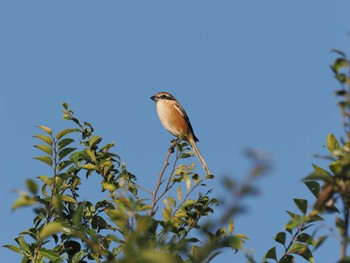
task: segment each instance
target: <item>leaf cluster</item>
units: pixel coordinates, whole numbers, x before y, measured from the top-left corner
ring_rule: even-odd
[[[30,179],[26,181],[27,192],[19,190],[19,196],[13,205],[13,209],[28,206],[33,207],[35,215],[32,227],[21,232],[15,240],[17,244],[4,246],[22,256],[22,262],[61,262],[65,260],[72,263],[93,261],[102,262],[209,262],[224,248],[230,248],[236,251],[241,248],[245,235],[233,235],[233,222],[230,222],[228,230],[220,225],[216,230],[210,230],[201,223],[203,219],[213,214],[214,208],[219,203],[217,199],[211,197],[211,191],[204,182],[213,178],[213,176],[200,177],[194,170],[194,166],[176,165],[179,160],[193,156],[186,142],[174,141],[169,150],[164,166],[159,175],[158,182],[153,191],[148,190],[136,183],[136,176],[129,172],[119,156],[111,151],[115,143],[102,144],[102,137],[95,134],[93,126],[87,122],[80,122],[64,102],[63,118],[72,121],[77,127],[61,130],[56,134],[48,127],[41,125],[37,127],[43,132],[33,136],[41,142],[34,146],[42,153],[34,158],[50,167],[51,174],[38,176],[36,180]],[[95,202],[80,199],[79,193],[83,185],[81,179],[84,174],[87,180],[92,176],[100,177],[102,191],[107,197]],[[175,152],[175,160],[169,175],[165,173],[169,165],[169,156]],[[168,194],[172,189],[176,190],[176,198]],[[140,196],[140,189],[148,198]]]

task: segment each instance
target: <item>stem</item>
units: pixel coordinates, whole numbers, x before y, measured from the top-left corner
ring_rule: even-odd
[[[174,180],[172,183],[171,179],[173,178],[172,176],[174,173],[176,166],[177,162],[179,159],[181,155],[181,152],[178,151],[176,155],[175,161],[174,162],[173,167],[167,182],[166,186],[164,190],[156,199],[155,203],[157,203],[165,194],[168,190],[170,190],[175,183]]]
[[[46,219],[45,226],[51,221],[52,215],[52,205],[55,188],[56,183],[57,169],[57,158],[58,152],[57,147],[57,143],[54,137],[52,135],[51,137],[53,140],[53,152],[54,156],[53,157],[54,161],[53,174],[54,172],[53,180],[51,188],[51,192],[50,201],[47,208],[47,214]],[[40,241],[35,249],[33,260],[32,262],[35,263],[37,260],[39,252],[42,246],[42,241]]]
[[[344,210],[344,229],[343,237],[341,251],[341,259],[345,259],[346,255],[347,247],[349,239],[348,235],[349,221],[349,208],[345,207]]]
[[[160,186],[163,182],[163,179],[164,173],[166,169],[169,164],[169,160],[171,153],[173,153],[175,147],[177,143],[177,141],[173,141],[173,142],[169,149],[162,169],[160,173],[158,178],[158,182],[155,189],[152,193],[152,202],[151,209],[149,215],[151,216],[155,214],[157,209],[155,209],[156,203],[158,202],[159,198],[157,200],[157,194],[159,190]]]

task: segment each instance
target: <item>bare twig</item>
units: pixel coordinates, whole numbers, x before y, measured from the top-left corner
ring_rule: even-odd
[[[169,177],[165,188],[161,194],[156,198],[155,203],[157,203],[165,194],[166,193],[170,190],[175,183],[174,181],[171,181],[173,177],[173,173],[174,174],[177,162],[180,158],[181,154],[182,153],[178,150],[176,154],[176,157],[173,165],[172,170]]]
[[[147,189],[132,181],[130,182],[133,184],[138,188],[152,195],[153,193],[153,192]]]
[[[155,209],[156,204],[159,199],[159,197],[157,200],[157,195],[160,187],[163,182],[163,179],[164,173],[166,169],[169,164],[169,160],[170,156],[174,151],[175,146],[177,145],[178,141],[174,140],[171,145],[166,156],[166,158],[163,166],[158,178],[158,181],[155,189],[152,193],[152,202],[151,209],[149,214],[152,215],[153,215],[156,213],[157,209]]]

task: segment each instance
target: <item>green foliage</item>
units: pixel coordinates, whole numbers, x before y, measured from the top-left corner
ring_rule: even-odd
[[[236,251],[241,249],[245,236],[233,233],[233,220],[228,223],[228,231],[222,225],[216,226],[201,224],[202,220],[209,217],[220,202],[211,196],[211,190],[207,188],[205,182],[215,177],[202,177],[196,173],[194,166],[177,165],[180,159],[192,157],[188,143],[180,141],[173,141],[166,158],[164,166],[159,175],[158,182],[153,191],[147,190],[136,183],[136,176],[129,172],[119,156],[111,151],[115,143],[102,144],[102,137],[95,134],[93,126],[87,122],[81,123],[64,102],[63,118],[74,122],[77,127],[62,130],[55,134],[48,126],[38,126],[42,133],[33,136],[41,142],[33,146],[41,152],[35,158],[51,168],[51,174],[38,176],[36,180],[30,179],[26,181],[27,192],[19,191],[19,198],[13,203],[13,209],[26,206],[32,206],[35,214],[32,227],[21,232],[15,240],[18,245],[4,245],[9,249],[22,256],[22,262],[61,262],[65,260],[72,262],[85,262],[89,261],[104,262],[185,262],[211,262],[225,247]],[[83,186],[81,180],[83,174],[88,180],[90,176],[99,176],[102,190],[108,197],[94,203],[88,200],[82,200],[79,196],[79,191]],[[165,173],[168,167],[169,157],[175,152],[175,160],[167,177]],[[142,198],[139,193],[141,189],[149,198]],[[175,188],[177,195],[170,195]]]
[[[312,234],[308,233],[310,228],[323,220],[321,216],[325,212],[333,214],[340,215],[335,217],[335,223],[339,234],[338,239],[341,240],[341,258],[339,262],[348,262],[347,251],[346,253],[349,240],[348,234],[349,222],[350,196],[350,122],[350,82],[349,71],[350,73],[349,61],[344,53],[335,49],[335,51],[340,57],[336,59],[331,68],[335,75],[335,77],[341,85],[341,89],[336,92],[336,96],[340,99],[338,104],[341,110],[343,117],[343,123],[346,134],[346,138],[339,141],[333,134],[329,134],[326,139],[326,147],[330,154],[324,158],[331,161],[327,170],[313,164],[314,171],[304,179],[304,183],[317,200],[316,201],[311,211],[307,214],[308,206],[308,201],[304,199],[294,199],[294,202],[300,214],[287,211],[291,219],[285,226],[286,232],[279,232],[274,238],[276,242],[283,246],[283,253],[281,257],[277,257],[276,246],[269,249],[265,255],[264,262],[271,259],[277,262],[294,262],[294,256],[299,255],[309,262],[314,262],[314,258],[312,252],[319,248],[329,236],[334,235],[333,231],[328,235],[322,235],[315,239],[318,230],[325,227],[319,224],[319,228],[312,232]],[[342,207],[342,214],[336,206]]]
[[[246,207],[241,201],[245,196],[256,196],[259,191],[253,182],[269,170],[270,166],[267,161],[254,151],[247,151],[247,156],[254,162],[243,184],[226,177],[223,182],[230,195],[230,201],[222,218],[215,220],[210,218],[220,201],[212,196],[212,189],[207,187],[207,181],[214,179],[213,175],[200,176],[193,165],[178,165],[182,159],[194,156],[187,142],[177,140],[172,142],[158,177],[158,181],[153,190],[149,190],[136,183],[137,177],[129,171],[118,155],[112,152],[115,142],[102,144],[102,137],[96,134],[92,125],[87,122],[81,123],[69,108],[67,103],[63,103],[64,119],[72,121],[77,127],[61,130],[55,134],[48,126],[37,126],[42,132],[32,136],[40,142],[34,146],[41,153],[35,159],[50,167],[50,174],[37,176],[37,180],[29,179],[25,182],[28,191],[18,191],[19,196],[13,205],[12,209],[31,206],[35,214],[32,227],[21,232],[15,239],[16,245],[3,245],[8,249],[21,255],[23,262],[61,262],[65,260],[74,263],[91,261],[102,262],[210,262],[227,247],[235,252],[243,249],[243,244],[248,238],[243,234],[235,234],[235,226],[232,218],[243,212]],[[312,202],[302,198],[294,198],[295,211],[287,211],[289,218],[282,231],[278,232],[273,238],[277,245],[267,250],[261,262],[291,263],[300,260],[315,263],[314,254],[327,240],[335,235],[340,242],[341,251],[338,263],[350,262],[347,252],[349,241],[350,192],[350,64],[346,54],[338,50],[333,50],[339,56],[331,67],[342,88],[335,92],[343,118],[343,125],[346,134],[345,138],[338,139],[332,133],[327,136],[325,146],[330,153],[325,159],[330,161],[327,170],[313,163],[313,171],[304,180],[304,184],[317,201]],[[92,176],[99,176],[102,193],[106,193],[106,198],[95,202],[80,199],[79,192],[83,186],[81,180],[83,174],[88,179]],[[325,213],[334,217],[335,230],[325,224],[323,217]],[[247,263],[256,263],[251,253],[246,252]],[[319,229],[331,229],[329,234],[320,235]],[[171,154],[176,155],[171,166],[169,161]]]

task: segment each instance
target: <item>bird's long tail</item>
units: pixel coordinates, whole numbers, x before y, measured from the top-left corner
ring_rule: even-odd
[[[188,141],[192,147],[200,162],[207,175],[211,175],[211,173],[207,165],[198,148],[195,141],[194,140],[192,136],[188,138]]]

